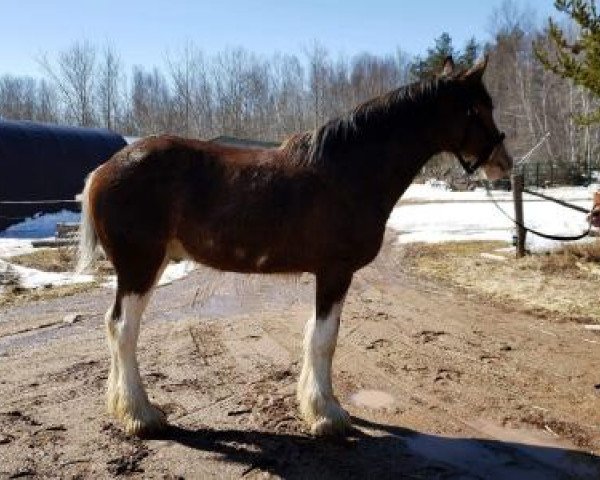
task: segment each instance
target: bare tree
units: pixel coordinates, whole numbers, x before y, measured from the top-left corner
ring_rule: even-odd
[[[176,133],[174,126],[176,117],[173,102],[167,82],[163,74],[156,67],[150,73],[139,67],[134,67],[131,96],[131,119],[134,130],[139,135],[145,135],[159,133]]]
[[[4,75],[0,80],[0,116],[5,118],[18,120],[25,119],[33,119],[35,115],[36,89],[36,84],[34,79],[30,77],[17,77],[9,75]]]
[[[113,46],[107,45],[104,49],[98,65],[98,80],[96,86],[98,108],[102,121],[103,126],[108,129],[114,129],[117,122],[121,103],[121,97],[120,86],[122,83],[122,73],[121,62]]]
[[[216,123],[222,133],[230,135],[243,136],[247,127],[244,124],[244,108],[246,100],[244,94],[246,87],[247,78],[246,74],[249,61],[249,54],[245,49],[237,48],[219,53],[214,59],[213,66],[213,81],[215,90],[216,110]]]
[[[213,105],[212,92],[213,88],[210,81],[207,65],[203,53],[191,43],[187,43],[184,49],[177,58],[167,58],[168,68],[174,88],[174,98],[181,121],[181,132],[189,136],[205,137],[213,134]]]
[[[36,113],[34,119],[41,122],[50,123],[56,123],[60,121],[60,115],[57,106],[58,102],[56,89],[45,79],[42,79],[38,82],[36,108]]]
[[[309,88],[309,95],[312,104],[313,122],[315,128],[324,122],[325,118],[325,109],[327,86],[327,80],[330,73],[330,65],[328,59],[328,52],[323,46],[315,41],[312,46],[305,51],[308,62]]]
[[[300,61],[295,55],[277,55],[271,60],[272,94],[274,98],[274,114],[270,121],[271,132],[270,136],[274,139],[284,137],[290,133],[310,129],[306,108],[305,71]]]
[[[96,62],[96,48],[88,41],[75,43],[67,49],[59,53],[56,62],[52,62],[48,56],[44,55],[39,59],[39,63],[56,87],[60,95],[65,111],[67,120],[82,126],[91,126],[95,124],[94,103],[94,78]]]

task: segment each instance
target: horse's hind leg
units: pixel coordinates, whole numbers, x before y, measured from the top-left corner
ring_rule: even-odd
[[[117,290],[114,304],[106,315],[107,336],[111,355],[111,367],[108,379],[107,394],[107,404],[109,412],[124,423],[127,433],[139,435],[160,429],[165,423],[164,413],[150,403],[141,380],[136,355],[136,350],[141,318],[155,285],[166,265],[164,254],[157,252],[152,253],[137,250],[135,262],[128,262],[117,256],[112,259],[117,273]]]
[[[317,275],[316,288],[316,303],[315,314],[307,323],[305,328],[304,349],[304,361],[298,384],[297,395],[301,414],[311,427],[311,432],[316,435],[323,435],[341,433],[349,427],[349,417],[347,413],[340,405],[333,392],[331,373],[333,356],[336,345],[341,312],[346,293],[352,278],[352,274],[336,275]]]

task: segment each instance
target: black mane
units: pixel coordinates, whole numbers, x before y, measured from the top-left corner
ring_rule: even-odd
[[[307,163],[313,165],[323,164],[340,142],[349,147],[356,142],[378,141],[392,126],[399,127],[398,122],[409,124],[414,120],[409,113],[416,108],[427,108],[443,93],[454,87],[456,83],[451,79],[443,77],[409,84],[367,101],[349,112],[327,122],[312,132],[312,139]]]

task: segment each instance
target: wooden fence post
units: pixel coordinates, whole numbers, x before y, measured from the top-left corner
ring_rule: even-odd
[[[526,231],[524,227],[523,202],[522,197],[524,185],[524,176],[520,173],[513,173],[511,176],[512,189],[515,212],[516,229],[517,233],[516,250],[516,257],[521,259],[525,254],[525,245]]]

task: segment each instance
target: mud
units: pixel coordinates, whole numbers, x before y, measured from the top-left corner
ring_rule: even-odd
[[[312,439],[297,413],[294,391],[299,370],[303,325],[311,313],[312,281],[308,275],[295,278],[222,276],[201,269],[184,279],[158,289],[144,318],[139,347],[140,367],[151,398],[166,411],[171,427],[159,437],[142,440],[126,436],[104,410],[104,385],[107,377],[108,357],[102,317],[111,300],[111,294],[101,289],[64,298],[0,309],[0,478],[397,478],[600,479],[600,367],[599,332],[586,330],[576,323],[532,316],[512,306],[485,303],[479,297],[402,273],[402,251],[388,242],[377,262],[357,274],[345,306],[334,368],[336,395],[352,416],[355,429],[344,439]],[[72,312],[83,316],[71,325],[61,320]]]

